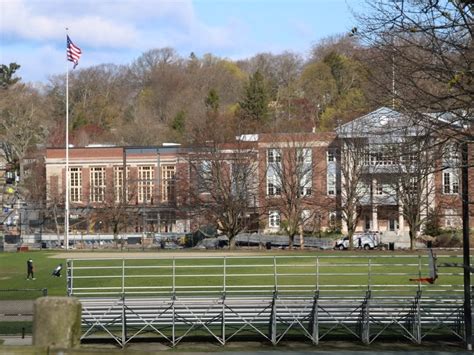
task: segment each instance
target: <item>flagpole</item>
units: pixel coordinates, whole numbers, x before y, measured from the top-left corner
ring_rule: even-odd
[[[65,140],[65,146],[66,144],[65,152],[66,156],[65,157],[65,203],[65,220],[64,224],[65,232],[65,249],[68,250],[69,248],[69,139],[68,135],[69,125],[69,111],[68,88],[69,74],[68,76],[69,68],[69,62],[66,57],[66,65],[67,63],[66,72],[66,117]],[[69,30],[66,28],[66,32]]]

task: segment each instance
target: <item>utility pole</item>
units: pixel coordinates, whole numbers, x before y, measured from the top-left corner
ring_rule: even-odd
[[[471,293],[471,282],[470,253],[469,236],[470,232],[469,227],[469,210],[468,171],[469,167],[468,162],[468,140],[462,143],[461,161],[462,171],[462,202],[463,236],[463,256],[464,288],[464,316],[465,336],[467,349],[471,351],[472,349],[472,316]]]

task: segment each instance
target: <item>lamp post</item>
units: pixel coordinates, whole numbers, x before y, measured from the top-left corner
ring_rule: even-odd
[[[469,181],[468,176],[468,143],[467,141],[462,144],[461,152],[462,194],[462,208],[463,230],[463,257],[464,289],[464,315],[465,337],[467,348],[468,350],[472,350],[472,317],[471,294],[471,281],[470,252],[469,233],[469,196],[468,185]]]

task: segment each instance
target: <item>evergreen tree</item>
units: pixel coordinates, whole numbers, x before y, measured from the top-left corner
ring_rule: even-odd
[[[208,112],[211,112],[215,114],[218,112],[220,99],[218,94],[216,90],[214,88],[210,89],[206,98],[205,99],[205,105]]]
[[[4,88],[5,89],[19,81],[21,78],[18,77],[16,78],[13,77],[14,73],[21,67],[16,63],[10,63],[8,66],[3,64],[0,65],[0,87]]]
[[[241,115],[244,119],[256,122],[263,123],[266,121],[268,114],[268,106],[269,100],[268,91],[262,74],[257,70],[252,76],[251,74],[249,81],[244,90],[244,95],[242,99],[239,103],[241,111]]]

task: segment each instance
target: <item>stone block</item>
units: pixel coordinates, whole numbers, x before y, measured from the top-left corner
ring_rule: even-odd
[[[72,348],[80,345],[81,327],[81,313],[82,309],[81,304],[77,299],[70,297],[41,297],[36,300],[34,304],[33,335],[33,345],[40,346],[45,346],[59,348]]]

